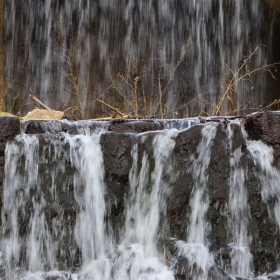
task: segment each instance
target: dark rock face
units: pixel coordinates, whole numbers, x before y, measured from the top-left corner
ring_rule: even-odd
[[[0,130],[1,128],[0,135],[0,185],[1,203],[2,206],[3,183],[4,176],[5,156],[5,151],[6,143],[11,140],[18,134],[20,133],[20,120],[16,117],[0,117]]]
[[[139,133],[148,131],[161,130],[165,127],[163,127],[163,122],[161,121],[146,120],[142,121],[129,121],[117,119],[110,121],[110,123],[108,129],[110,131],[116,132],[121,133],[119,132],[134,133]]]
[[[188,220],[189,215],[191,210],[189,205],[189,201],[192,190],[193,183],[193,179],[191,175],[187,171],[188,167],[190,167],[191,163],[189,160],[189,155],[196,154],[196,149],[201,139],[201,131],[204,126],[200,125],[198,126],[194,126],[187,130],[179,134],[176,139],[176,145],[174,149],[174,162],[176,169],[180,171],[176,180],[173,184],[173,188],[172,192],[168,198],[167,209],[167,216],[170,221],[170,230],[175,238],[186,240],[186,232]]]
[[[5,143],[8,141],[13,139],[16,135],[20,133],[20,120],[16,117],[0,117],[0,125],[1,129],[0,140],[1,143]]]
[[[124,205],[125,194],[128,192],[130,187],[128,177],[130,169],[132,162],[131,154],[132,140],[131,136],[127,134],[120,134],[112,132],[107,133],[102,135],[100,140],[102,147],[103,151],[105,174],[105,183],[107,188],[106,197],[106,201],[110,201],[108,211],[111,217],[107,218],[113,220],[112,225],[114,229],[115,234],[118,235],[123,223],[123,213],[125,208]]]
[[[246,165],[248,170],[246,183],[251,213],[250,229],[252,236],[252,252],[254,252],[254,264],[256,271],[262,273],[266,271],[271,271],[276,270],[279,257],[277,251],[280,245],[279,228],[271,220],[266,205],[262,202],[260,185],[258,180],[256,177],[258,170],[251,160],[247,158],[244,159],[244,165]],[[280,151],[279,147],[280,141],[280,113],[265,112],[247,118],[245,125],[246,130],[250,140],[260,140],[274,148],[274,164],[279,170],[280,164]],[[248,154],[248,153],[245,149],[245,153]]]
[[[251,117],[248,117],[245,123],[245,127],[250,139],[255,140],[261,140],[265,143],[269,145],[275,145],[280,143],[280,114],[271,112],[264,112]]]

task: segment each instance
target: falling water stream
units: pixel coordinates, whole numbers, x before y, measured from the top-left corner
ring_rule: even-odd
[[[214,259],[209,253],[208,246],[207,248],[206,232],[209,226],[206,221],[206,213],[208,209],[209,202],[206,185],[208,180],[207,169],[210,161],[212,142],[216,133],[216,125],[210,125],[204,127],[201,132],[202,136],[202,139],[197,148],[197,158],[192,154],[192,164],[190,172],[191,172],[195,183],[193,187],[192,195],[190,201],[191,210],[190,221],[188,231],[187,242],[178,241],[176,245],[178,248],[178,256],[184,257],[189,261],[190,277],[196,279],[208,279],[208,270],[214,265]]]
[[[112,105],[116,104],[127,113],[132,112],[131,79],[133,75],[141,75],[137,85],[139,92],[139,100],[147,100],[145,106],[139,101],[140,110],[139,114],[153,115],[157,110],[159,90],[162,89],[165,112],[173,111],[167,117],[177,117],[197,116],[203,111],[213,114],[220,94],[225,92],[228,81],[257,46],[262,45],[262,55],[259,51],[251,59],[246,67],[247,71],[260,67],[265,62],[273,62],[271,45],[272,29],[262,27],[273,25],[273,17],[264,14],[265,10],[262,1],[227,0],[223,1],[207,0],[188,1],[112,0],[78,0],[68,1],[44,0],[32,1],[10,0],[5,2],[4,12],[5,22],[4,38],[5,54],[5,72],[8,106],[13,106],[14,113],[20,111],[24,114],[34,104],[27,104],[28,89],[32,89],[36,96],[46,104],[56,109],[66,108],[70,106],[81,106],[88,117],[99,116],[106,111],[95,103],[96,98],[103,99]],[[226,100],[220,109],[224,112],[235,110],[238,115],[250,100],[250,108],[257,108],[264,103],[268,87],[266,76],[263,71],[257,71],[249,80],[234,83],[234,89],[238,94],[227,93]],[[69,77],[71,73],[77,78],[77,93]],[[68,71],[71,64],[74,68],[74,74]],[[124,103],[122,94],[127,99]],[[118,74],[123,75],[121,80]]]
[[[231,274],[248,277],[253,276],[252,261],[252,256],[250,252],[250,247],[251,239],[248,230],[248,224],[250,216],[250,211],[248,203],[247,192],[245,185],[246,175],[246,167],[243,167],[241,163],[241,159],[243,155],[241,146],[230,155],[230,167],[231,169],[229,181],[230,190],[229,199],[229,209],[230,215],[229,224],[229,228],[231,228],[232,240],[232,244],[229,245],[232,249],[231,256],[231,265],[230,269]],[[228,132],[229,148],[231,152],[234,138],[234,133],[229,125],[227,132]]]
[[[186,165],[184,172],[190,175],[193,181],[192,190],[189,201],[184,207],[191,210],[184,219],[188,221],[185,230],[185,239],[180,240],[170,235],[170,222],[167,216],[167,202],[173,190],[173,184],[179,175],[173,155],[178,135],[191,128],[173,129],[130,135],[134,140],[131,150],[132,164],[129,173],[129,191],[125,196],[125,206],[123,214],[123,222],[118,229],[119,235],[112,228],[108,206],[103,153],[100,139],[107,131],[106,125],[91,129],[81,126],[77,135],[55,131],[60,125],[46,124],[46,133],[33,135],[22,133],[7,144],[6,153],[4,196],[2,213],[1,264],[5,273],[5,279],[39,280],[44,279],[71,279],[120,280],[139,279],[143,280],[194,279],[225,279],[224,276],[214,277],[210,269],[221,269],[231,277],[254,278],[253,256],[250,251],[252,239],[249,227],[251,216],[246,186],[247,174],[247,167],[242,163],[246,155],[252,160],[261,190],[261,197],[267,208],[270,220],[280,227],[279,208],[279,191],[277,186],[280,174],[274,165],[273,150],[260,141],[248,141],[245,132],[241,133],[248,152],[240,146],[234,150],[235,133],[231,123],[222,129],[226,136],[224,140],[224,148],[229,154],[229,175],[227,186],[229,195],[227,204],[220,211],[228,214],[227,230],[230,261],[226,264],[215,259],[215,254],[210,250],[212,228],[207,217],[210,205],[209,188],[209,166],[217,131],[222,124],[210,123],[203,126],[200,132],[200,140],[194,153],[188,155],[190,166]],[[163,240],[172,245],[174,249],[162,244]],[[142,148],[146,145],[150,146],[150,152]],[[179,267],[177,263],[183,260],[185,264]],[[184,274],[186,278],[176,278]]]

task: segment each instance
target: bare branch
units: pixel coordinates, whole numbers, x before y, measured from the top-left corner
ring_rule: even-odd
[[[37,99],[31,89],[29,90],[30,94],[30,97],[38,104],[44,108],[48,110],[53,110],[50,108],[38,99]]]
[[[98,99],[95,100],[107,107],[114,111],[122,117],[127,116],[121,112],[117,109],[100,100]]]

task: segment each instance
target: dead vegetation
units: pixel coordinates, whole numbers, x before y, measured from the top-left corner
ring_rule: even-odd
[[[50,47],[54,55],[58,57],[63,64],[63,66],[56,69],[65,77],[68,84],[65,88],[74,98],[77,105],[66,108],[65,109],[67,115],[71,116],[71,118],[76,117],[74,118],[84,119],[84,111],[82,103],[83,98],[86,89],[82,86],[80,77],[79,68],[79,63],[77,60],[77,52],[78,42],[76,42],[74,38],[71,38],[68,45],[66,41],[67,37],[65,33],[64,24],[61,22],[59,22],[53,26],[53,32],[55,39],[55,41]]]
[[[167,115],[174,114],[195,102],[199,102],[210,107],[212,112],[211,116],[233,115],[248,108],[250,101],[238,108],[234,107],[234,99],[243,93],[238,91],[238,85],[243,82],[253,84],[252,75],[259,71],[265,71],[269,73],[273,79],[276,79],[273,73],[276,69],[278,63],[268,64],[265,59],[262,50],[265,46],[258,45],[248,56],[243,56],[239,68],[235,72],[227,66],[228,72],[224,74],[227,77],[225,82],[204,93],[198,95],[187,103],[181,103],[177,100],[176,107],[170,108],[165,105],[164,99],[169,93],[169,87],[171,86],[178,69],[184,60],[190,43],[191,38],[189,38],[182,50],[176,64],[170,74],[166,77],[165,66],[160,59],[157,59],[159,67],[157,75],[157,100],[156,105],[152,108],[148,108],[147,93],[139,88],[139,83],[145,81],[146,71],[145,64],[140,67],[137,60],[133,59],[130,61],[125,57],[126,73],[117,73],[116,77],[110,76],[110,84],[106,91],[109,96],[111,90],[116,91],[122,99],[127,109],[125,112],[100,99],[96,99],[95,101],[108,109],[108,117],[100,117],[95,120],[118,118],[126,119],[153,118],[165,118]],[[65,45],[65,36],[61,24],[59,24],[53,28],[56,32],[56,42],[52,49],[53,53],[62,60],[64,67],[58,67],[58,71],[65,77],[69,85],[66,89],[76,100],[77,106],[68,106],[63,103],[63,109],[64,117],[70,120],[77,120],[84,119],[84,112],[82,104],[83,94],[83,90],[80,85],[80,80],[75,54],[76,43],[72,39],[68,49]],[[211,91],[215,90],[219,87],[224,89],[220,94],[216,103],[209,103],[207,97]],[[35,94],[30,89],[30,97],[40,106],[47,110],[53,110],[36,98]],[[250,63],[254,56],[260,56],[262,63],[253,69]],[[233,110],[227,112],[223,111],[223,105],[226,103],[231,103]],[[210,116],[208,112],[201,109],[202,116]],[[279,103],[277,99],[270,107]],[[254,108],[255,110],[261,112],[261,108]]]

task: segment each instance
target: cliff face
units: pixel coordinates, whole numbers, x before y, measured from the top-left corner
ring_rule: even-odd
[[[280,245],[279,228],[277,221],[277,212],[272,214],[278,202],[278,190],[265,189],[265,181],[273,185],[271,178],[280,172],[280,140],[279,114],[265,113],[253,118],[249,118],[245,124],[250,139],[245,139],[240,124],[222,122],[214,124],[215,134],[210,144],[203,146],[203,141],[207,141],[205,130],[206,125],[195,125],[187,130],[176,132],[170,139],[175,142],[172,152],[165,160],[165,165],[161,171],[161,188],[167,185],[167,192],[163,194],[161,204],[165,206],[158,226],[162,236],[158,241],[172,256],[176,257],[175,240],[188,240],[193,210],[192,200],[197,186],[206,190],[201,208],[207,199],[207,207],[205,215],[205,232],[210,252],[214,256],[215,264],[209,272],[213,279],[228,279],[225,272],[231,272],[235,248],[230,244],[238,242],[237,237],[241,234],[250,239],[248,244],[253,262],[249,263],[255,275],[277,271],[279,260],[278,249]],[[77,153],[80,147],[79,140],[67,143],[61,133],[68,131],[72,136],[78,133],[79,127],[68,122],[54,122],[50,125],[42,121],[30,121],[25,124],[25,132],[36,138],[36,150],[29,141],[27,147],[34,151],[26,166],[27,151],[20,155],[15,176],[21,176],[22,182],[15,181],[19,186],[19,193],[26,188],[30,188],[30,199],[25,201],[24,210],[18,207],[18,237],[25,241],[29,233],[28,225],[37,204],[42,198],[46,201],[40,207],[54,241],[58,249],[56,257],[59,262],[58,269],[80,269],[81,255],[81,246],[76,243],[73,231],[80,211],[79,198],[84,191],[83,186],[78,192],[76,187],[85,180],[82,176],[77,186],[77,171],[79,166],[74,163],[73,153]],[[102,134],[100,140],[103,155],[106,210],[105,219],[105,228],[112,233],[117,242],[122,239],[125,217],[129,206],[136,198],[130,197],[134,182],[131,176],[139,176],[139,184],[143,179],[151,188],[155,184],[153,174],[158,172],[158,161],[155,146],[157,132],[150,129],[162,130],[165,122],[157,121],[115,121],[105,124],[93,122],[87,126],[92,129],[104,126],[108,131]],[[15,117],[1,117],[1,183],[3,179],[5,145],[7,141],[14,144],[13,153],[16,158],[16,149],[25,143],[12,139],[20,132],[20,121]],[[270,151],[262,160],[268,156],[273,157],[270,168],[258,163],[258,145],[264,145],[256,140],[260,140],[273,147],[273,154],[268,145],[262,148]],[[175,266],[185,268],[177,271],[179,279],[192,272],[188,259],[181,256]],[[25,174],[33,163],[37,174],[34,178],[37,183],[31,188],[32,175]],[[144,169],[144,159],[148,162],[145,179],[139,175]],[[196,171],[201,172],[201,164],[208,164],[197,178]],[[244,233],[234,233],[233,228],[240,228]],[[5,223],[9,223],[9,215],[7,211]],[[8,173],[7,184],[13,180]],[[19,198],[15,192],[14,204]],[[71,145],[75,142],[77,146],[74,150]],[[200,154],[203,147],[208,150]],[[205,163],[209,151],[209,162]],[[233,203],[236,194],[237,204]],[[264,193],[270,193],[266,199]],[[240,188],[241,184],[243,189],[243,196]],[[136,174],[131,173],[133,167]],[[7,185],[6,188],[16,188]],[[33,157],[34,163],[30,162]]]

